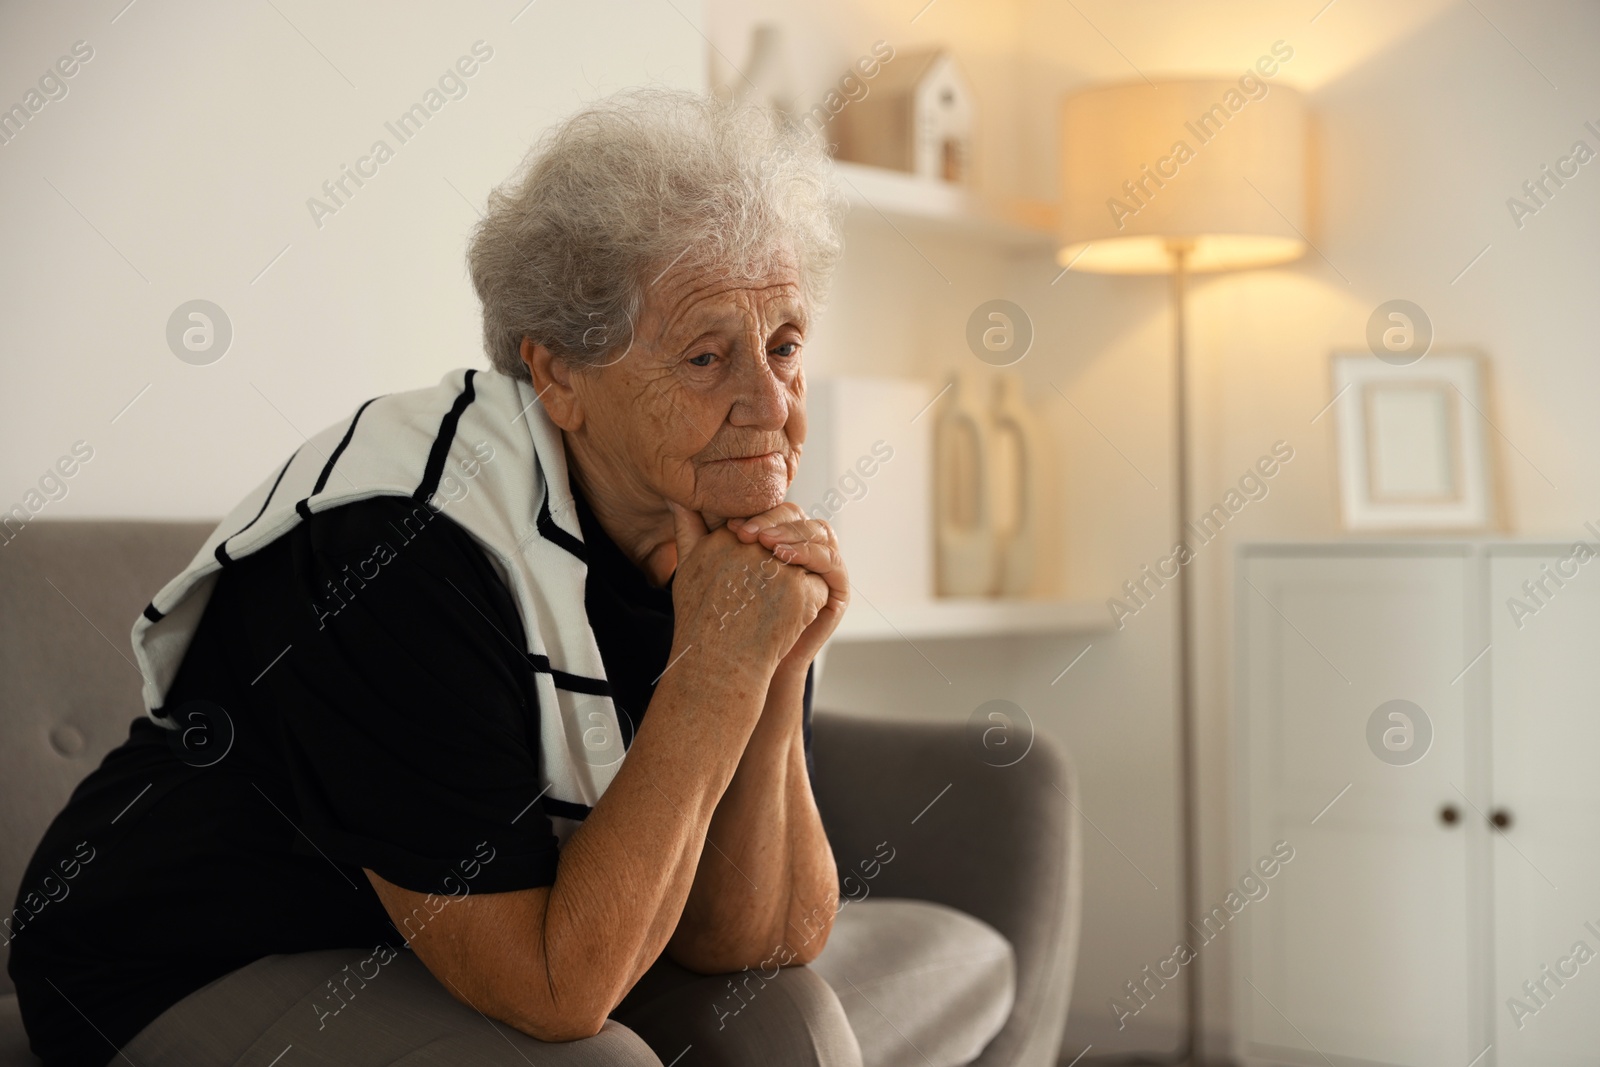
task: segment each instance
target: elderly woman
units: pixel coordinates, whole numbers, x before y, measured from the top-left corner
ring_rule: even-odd
[[[850,586],[832,531],[784,501],[805,437],[803,346],[839,252],[838,202],[821,149],[760,112],[671,91],[642,91],[592,105],[552,132],[517,178],[494,194],[469,250],[492,372],[455,371],[434,388],[379,397],[305,443],[221,524],[192,563],[154,598],[133,631],[149,715],[78,789],[39,847],[35,865],[74,855],[95,870],[14,939],[10,964],[34,1050],[47,1064],[378,1063],[858,1063],[862,1056],[836,996],[807,964],[826,946],[839,902],[836,870],[809,783],[810,665],[846,610]]]

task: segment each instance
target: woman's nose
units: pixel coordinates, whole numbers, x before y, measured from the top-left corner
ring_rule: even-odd
[[[779,429],[787,422],[789,395],[786,387],[764,357],[751,363],[740,381],[740,394],[733,407],[731,420],[736,424],[768,429]]]

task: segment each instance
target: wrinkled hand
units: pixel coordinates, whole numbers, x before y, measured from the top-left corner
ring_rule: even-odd
[[[677,563],[672,589],[676,622],[674,655],[694,642],[735,667],[749,666],[760,672],[763,686],[786,663],[833,601],[829,584],[808,568],[782,564],[771,550],[753,536],[747,539],[736,536],[727,525],[708,532],[702,516],[668,501],[674,517]]]
[[[797,504],[786,502],[766,512],[743,521],[730,520],[728,526],[743,544],[764,546],[782,564],[801,569],[827,582],[827,601],[784,658],[778,669],[804,672],[837,627],[849,603],[848,573],[833,530],[827,522],[808,518]]]

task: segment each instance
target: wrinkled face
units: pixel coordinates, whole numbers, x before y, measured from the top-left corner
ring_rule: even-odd
[[[608,366],[581,370],[572,379],[584,411],[586,445],[603,458],[604,477],[623,479],[635,500],[667,499],[716,519],[749,517],[780,504],[796,471],[805,431],[801,346],[807,319],[798,272],[790,262],[757,279],[733,278],[686,267],[668,269],[648,290],[632,346],[612,354]]]

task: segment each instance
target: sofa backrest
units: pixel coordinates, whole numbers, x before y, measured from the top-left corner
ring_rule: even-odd
[[[134,621],[153,595],[190,561],[216,523],[33,520],[19,530],[9,525],[0,534],[0,915],[14,908],[23,871],[48,825],[80,781],[127,737],[130,723],[142,713],[139,673],[133,662],[130,634]],[[8,946],[0,949],[0,993],[13,990],[3,967],[10,955]]]

